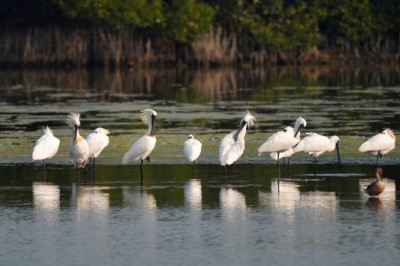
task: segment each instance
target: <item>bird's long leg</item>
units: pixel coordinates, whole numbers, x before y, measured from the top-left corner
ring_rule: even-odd
[[[80,183],[80,176],[79,167],[77,167],[78,179],[78,186]]]
[[[286,169],[285,158],[286,157],[282,158],[283,164],[283,176],[286,177]]]
[[[280,152],[277,152],[277,160],[278,174],[278,178],[280,178],[280,171],[279,162],[280,156]]]
[[[92,163],[93,177],[92,182],[94,183],[96,179],[95,163],[95,158],[93,158]]]
[[[287,163],[288,171],[288,176],[290,179],[290,161],[291,157],[288,157],[288,165]]]
[[[141,172],[141,186],[143,183],[143,160],[141,160],[141,164],[140,168]]]
[[[88,169],[89,167],[88,172],[88,176],[90,180],[91,173],[91,171],[90,167],[92,162],[92,158],[91,157],[89,158]]]
[[[314,162],[314,177],[316,177],[316,165],[317,157],[315,157]]]
[[[194,173],[194,169],[195,163],[196,162],[194,159],[192,166],[192,178]]]
[[[43,169],[44,173],[46,173],[45,160],[43,160]]]

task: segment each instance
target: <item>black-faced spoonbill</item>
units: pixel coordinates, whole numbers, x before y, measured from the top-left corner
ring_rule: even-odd
[[[79,168],[85,168],[85,176],[86,174],[86,169],[85,167],[88,161],[89,151],[89,147],[86,141],[79,133],[78,129],[80,125],[80,114],[72,112],[68,116],[67,123],[73,130],[73,138],[71,142],[69,142],[69,152],[71,157],[74,164],[77,169],[79,181],[80,183],[80,177]]]
[[[57,152],[60,144],[60,140],[54,136],[51,129],[47,126],[42,128],[42,135],[36,142],[33,150],[32,157],[34,161],[38,160],[42,160],[43,162],[44,173],[46,172],[45,165],[45,159],[49,159],[53,157]]]
[[[279,159],[284,157],[289,156],[290,157],[293,153],[293,149],[291,152],[287,152],[295,145],[299,142],[300,138],[300,129],[307,126],[307,124],[305,119],[301,117],[298,117],[295,122],[295,128],[287,127],[282,131],[277,132],[267,139],[258,149],[258,154],[259,156],[264,153],[278,153],[276,154],[277,165],[279,165]],[[281,153],[285,153],[283,157],[281,157]],[[272,154],[271,154],[271,157],[276,157]]]
[[[245,141],[246,127],[251,128],[249,127],[253,126],[256,119],[248,110],[246,114],[241,121],[239,129],[236,131],[234,131],[224,137],[221,142],[219,149],[219,159],[221,166],[225,166],[225,173],[226,171],[226,165],[231,165],[240,158],[244,151],[245,147]]]
[[[95,129],[92,133],[87,136],[86,141],[89,147],[89,178],[90,176],[90,167],[92,167],[94,176],[94,180],[96,178],[95,167],[95,161],[98,156],[99,156],[103,149],[107,147],[109,143],[109,136],[108,138],[109,131],[103,128],[100,127]]]
[[[154,134],[154,127],[155,119],[157,115],[157,112],[151,109],[142,110],[140,116],[145,125],[148,125],[148,129],[147,133],[138,139],[125,154],[122,160],[123,165],[132,164],[136,161],[141,160],[141,167],[140,165],[141,173],[141,182],[143,182],[143,162],[146,158],[150,162],[150,158],[149,156],[154,149],[156,144],[156,138]]]
[[[392,130],[390,129],[386,129],[382,132],[372,137],[365,142],[359,147],[359,151],[362,152],[367,152],[371,154],[376,155],[377,159],[376,163],[377,167],[379,163],[379,158],[388,153],[395,148],[395,136]]]
[[[188,135],[188,139],[184,141],[183,148],[184,155],[188,161],[193,162],[193,166],[195,164],[196,160],[200,155],[201,154],[202,144],[199,140],[195,139],[193,135],[192,134]]]
[[[369,185],[367,187],[365,190],[365,191],[369,196],[373,197],[377,197],[383,192],[385,188],[385,184],[382,179],[383,169],[379,167],[378,166],[375,170],[376,180],[377,181],[373,182]]]
[[[338,136],[332,136],[329,138],[325,136],[320,135],[316,133],[307,133],[308,136],[301,140],[298,144],[294,146],[293,150],[295,153],[301,151],[315,157],[314,162],[314,175],[316,175],[316,161],[319,156],[326,152],[332,152],[336,147],[338,162],[338,164],[341,164],[341,160],[339,150],[339,144],[340,140]]]

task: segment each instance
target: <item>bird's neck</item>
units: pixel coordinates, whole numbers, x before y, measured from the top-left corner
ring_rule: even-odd
[[[236,142],[239,139],[244,139],[246,132],[246,126],[243,126],[242,128],[242,125],[234,135],[233,137]]]

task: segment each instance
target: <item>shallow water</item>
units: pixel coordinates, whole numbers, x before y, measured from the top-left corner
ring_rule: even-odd
[[[382,159],[386,188],[378,199],[369,199],[363,190],[374,178],[375,157],[357,152],[362,141],[390,126],[397,136],[400,120],[400,75],[396,69],[327,70],[322,67],[318,69],[232,70],[228,69],[191,72],[167,71],[130,72],[126,71],[14,71],[0,72],[1,107],[0,112],[0,236],[3,240],[0,255],[0,265],[82,265],[88,261],[92,264],[148,264],[220,264],[339,265],[396,263],[400,240],[399,193],[400,152],[398,147]],[[317,167],[317,176],[313,175],[312,159],[302,154],[295,154],[290,171],[280,168],[280,179],[275,162],[266,156],[258,157],[255,149],[274,132],[292,124],[299,114],[307,119],[307,131],[340,136],[342,165],[337,165],[335,152],[320,156]],[[110,144],[97,161],[96,184],[77,184],[76,173],[68,157],[67,146],[71,133],[65,124],[66,114],[72,111],[82,113],[82,135],[86,136],[93,129],[100,126],[111,130]],[[139,110],[149,107],[156,109],[159,114],[156,121],[157,146],[151,156],[151,163],[144,164],[144,182],[141,186],[139,165],[121,166],[122,155],[147,128],[138,119]],[[227,175],[218,163],[218,146],[222,137],[239,126],[240,119],[248,108],[256,117],[256,125],[246,135],[246,150],[236,166],[228,168]],[[31,162],[31,153],[35,141],[40,135],[40,127],[49,125],[61,142],[58,154],[48,162],[45,177],[41,162]],[[182,143],[190,132],[203,142],[203,153],[193,171],[182,155]]]

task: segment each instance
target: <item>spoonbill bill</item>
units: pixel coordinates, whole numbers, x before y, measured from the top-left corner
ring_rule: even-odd
[[[92,133],[87,136],[86,141],[89,147],[89,177],[90,175],[90,167],[92,167],[93,168],[94,178],[96,177],[95,168],[95,161],[98,156],[99,156],[103,149],[107,147],[109,143],[109,131],[103,128],[100,127],[95,129]]]
[[[376,155],[377,160],[376,163],[377,166],[379,162],[379,158],[388,153],[395,148],[395,136],[392,130],[388,128],[376,135],[375,135],[362,144],[359,148],[360,153],[361,152],[367,152],[373,155]]]
[[[60,144],[60,140],[54,136],[52,130],[47,126],[42,128],[42,135],[36,142],[33,150],[32,157],[34,161],[38,160],[42,160],[43,164],[44,172],[46,172],[45,165],[45,159],[49,159],[53,157],[57,152]]]
[[[149,156],[154,149],[156,144],[156,138],[154,132],[155,119],[157,115],[157,112],[151,109],[145,109],[140,112],[140,117],[144,124],[148,126],[147,133],[139,138],[131,147],[125,154],[122,160],[123,165],[129,164],[133,164],[136,160],[137,161],[141,160],[141,167],[140,165],[141,173],[141,180],[143,183],[143,162],[146,158],[150,163],[150,158]]]
[[[73,131],[72,141],[69,142],[69,152],[71,157],[74,164],[77,169],[79,181],[80,181],[80,177],[79,168],[85,168],[85,176],[86,174],[86,169],[85,167],[88,161],[89,155],[89,147],[86,141],[79,133],[78,129],[80,125],[80,113],[71,112],[68,116],[67,123]]]
[[[338,162],[338,164],[341,164],[341,160],[339,150],[339,144],[340,140],[338,136],[334,136],[328,137],[320,135],[316,133],[307,133],[308,136],[301,140],[298,144],[294,146],[293,150],[295,153],[301,151],[315,157],[314,162],[314,175],[316,175],[316,161],[319,156],[326,152],[332,152],[336,147]]]
[[[245,148],[245,141],[246,127],[251,128],[249,127],[253,126],[256,119],[248,110],[247,112],[241,121],[239,129],[230,133],[224,137],[221,141],[219,149],[219,159],[221,166],[225,166],[225,173],[226,171],[226,165],[230,165],[239,159],[243,153]]]
[[[383,170],[381,167],[376,167],[375,172],[376,177],[376,181],[373,182],[365,188],[365,192],[370,196],[373,197],[377,197],[384,191],[385,187],[385,183],[384,183],[382,178]]]
[[[193,166],[195,164],[196,160],[200,155],[201,154],[202,144],[199,140],[195,139],[193,135],[192,134],[188,135],[188,139],[184,141],[183,148],[184,155],[188,161],[193,162]]]
[[[279,166],[279,158],[290,157],[293,153],[292,147],[298,143],[300,139],[300,129],[306,127],[307,124],[305,119],[301,117],[297,117],[294,128],[290,127],[286,127],[283,131],[279,131],[274,134],[265,141],[258,149],[258,154],[259,156],[264,153],[272,153],[270,157],[275,158],[276,156],[277,164]]]

